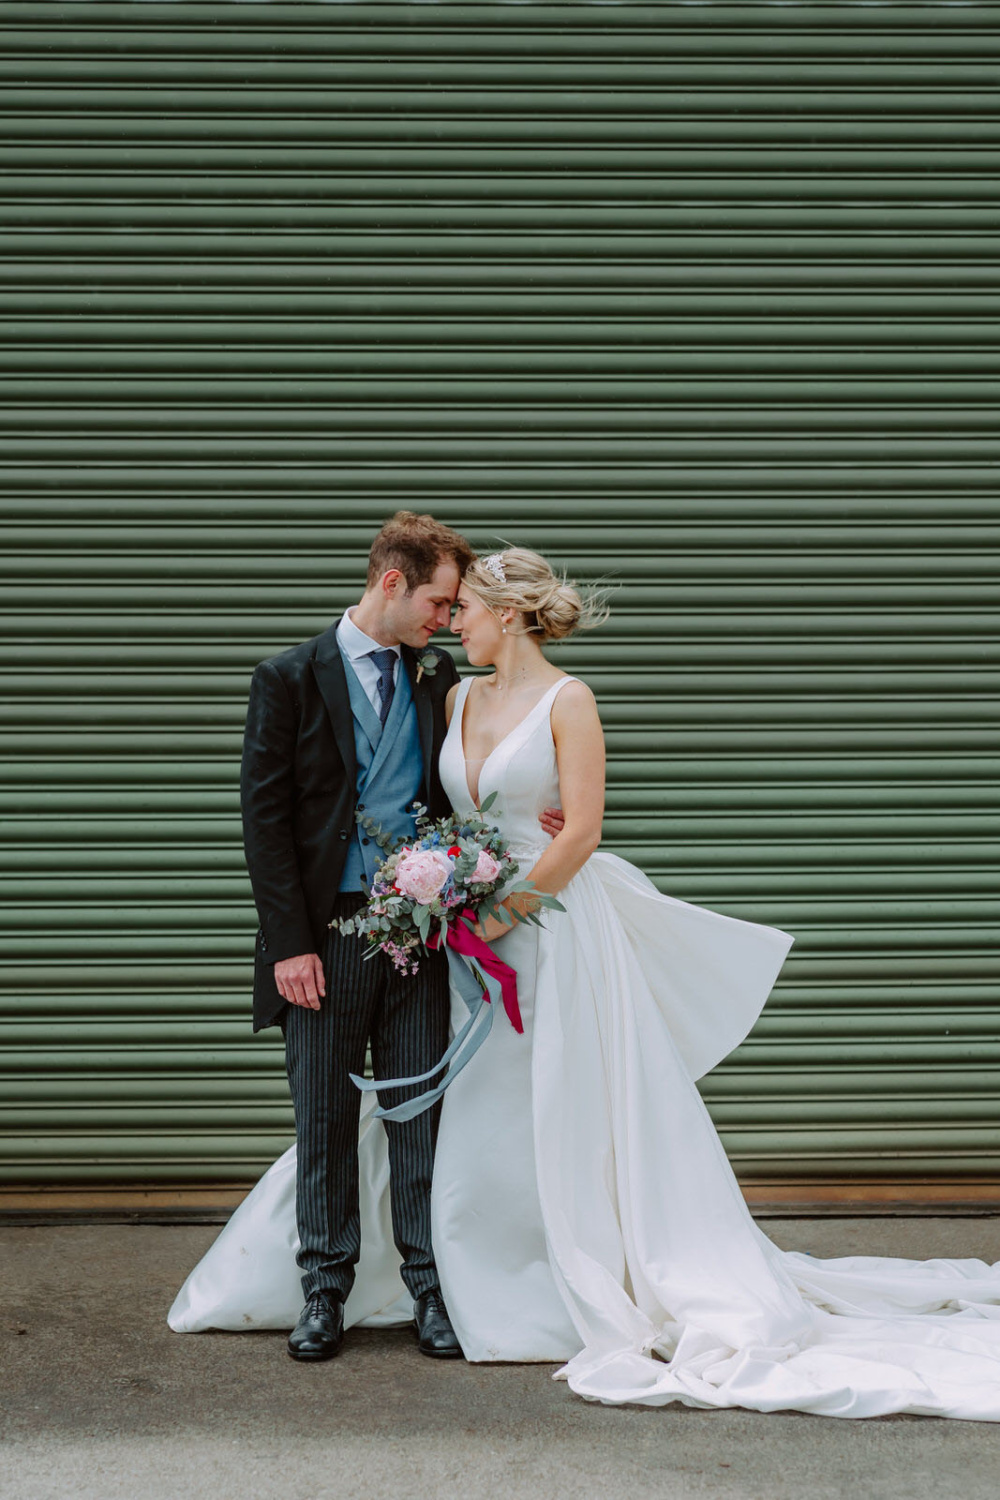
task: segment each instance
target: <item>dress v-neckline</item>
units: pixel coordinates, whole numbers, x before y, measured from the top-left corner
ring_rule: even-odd
[[[503,746],[531,717],[555,688],[572,678],[567,674],[556,679],[527,712],[494,746],[487,757],[483,759],[477,781],[477,792],[481,790],[482,780],[486,766],[493,757]],[[474,677],[466,679],[469,684],[457,707],[459,748],[462,758],[465,788],[476,811],[481,811],[481,800],[474,795],[470,786],[467,767],[469,763],[465,756],[464,723],[465,710]]]

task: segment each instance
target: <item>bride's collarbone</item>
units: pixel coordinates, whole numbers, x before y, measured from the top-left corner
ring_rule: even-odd
[[[469,761],[484,761],[525,721],[553,686],[567,674],[554,671],[551,675],[502,693],[497,692],[489,678],[478,679],[470,692],[464,709],[463,740],[465,759]]]

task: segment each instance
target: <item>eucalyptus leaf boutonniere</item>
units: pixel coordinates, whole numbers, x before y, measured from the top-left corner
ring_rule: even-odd
[[[433,676],[439,664],[439,658],[434,651],[428,650],[418,659],[416,679],[418,685],[424,675]]]

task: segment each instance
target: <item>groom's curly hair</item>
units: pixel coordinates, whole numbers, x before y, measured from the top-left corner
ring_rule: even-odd
[[[370,548],[366,586],[371,587],[390,569],[398,569],[405,578],[408,592],[431,580],[440,562],[448,560],[454,561],[462,578],[474,559],[475,553],[465,538],[430,515],[403,510],[394,515],[381,527]]]

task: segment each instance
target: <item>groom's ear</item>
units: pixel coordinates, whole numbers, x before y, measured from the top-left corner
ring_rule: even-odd
[[[406,592],[407,586],[405,577],[400,569],[393,568],[386,571],[379,580],[378,586],[383,595],[393,599],[400,591]]]

